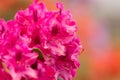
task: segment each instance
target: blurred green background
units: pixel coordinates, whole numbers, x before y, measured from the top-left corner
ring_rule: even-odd
[[[42,1],[46,4],[49,10],[52,9],[56,9],[55,5],[56,1],[59,1],[63,3],[65,7],[65,9],[69,9],[77,23],[78,27],[78,33],[82,43],[84,50],[80,55],[79,58],[81,65],[79,69],[77,70],[77,74],[74,80],[120,80],[120,0],[40,0]],[[12,19],[15,14],[17,10],[24,9],[31,3],[32,3],[33,0],[0,0],[0,18],[4,18],[7,20]]]

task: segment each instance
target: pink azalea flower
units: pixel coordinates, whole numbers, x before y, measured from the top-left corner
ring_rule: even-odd
[[[81,49],[81,46],[80,41],[76,34],[77,28],[76,24],[72,17],[72,16],[69,11],[64,10],[64,9],[63,5],[59,2],[57,4],[58,11],[48,11],[46,7],[43,3],[40,3],[36,0],[25,10],[20,10],[16,13],[15,18],[14,20],[11,20],[7,22],[3,21],[5,20],[0,20],[0,72],[4,74],[0,74],[0,79],[3,80],[70,80],[75,76],[76,70],[80,65],[80,64],[77,58],[79,54],[79,49]]]

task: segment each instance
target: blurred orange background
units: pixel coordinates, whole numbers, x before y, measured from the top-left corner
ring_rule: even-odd
[[[63,3],[65,8],[65,9],[69,9],[72,14],[74,19],[75,19],[78,26],[78,33],[82,43],[84,50],[80,55],[79,57],[81,64],[80,68],[77,70],[77,74],[74,80],[120,80],[120,14],[119,16],[120,10],[120,1],[114,0],[39,0],[45,2],[49,10],[52,9],[56,9],[56,4],[55,6],[56,1],[59,1]],[[5,18],[6,20],[11,19],[12,19],[15,14],[17,10],[21,9],[25,9],[33,0],[0,0],[0,18]]]

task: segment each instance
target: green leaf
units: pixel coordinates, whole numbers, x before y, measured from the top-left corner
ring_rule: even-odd
[[[32,52],[34,52],[38,53],[39,57],[38,55],[38,59],[39,59],[44,62],[45,60],[41,50],[38,48],[33,48]]]

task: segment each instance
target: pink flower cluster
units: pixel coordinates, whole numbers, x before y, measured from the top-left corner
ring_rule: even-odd
[[[79,54],[78,52],[81,47],[81,45],[79,39],[76,34],[77,28],[75,21],[73,20],[71,15],[69,11],[65,10],[63,10],[63,6],[62,4],[58,2],[57,5],[58,11],[53,11],[55,10],[48,11],[43,3],[38,3],[40,2],[35,1],[25,10],[19,10],[16,14],[14,19],[12,20],[7,21],[7,22],[1,19],[0,22],[0,80],[70,80],[75,76],[76,70],[79,66],[79,62],[77,58]]]

